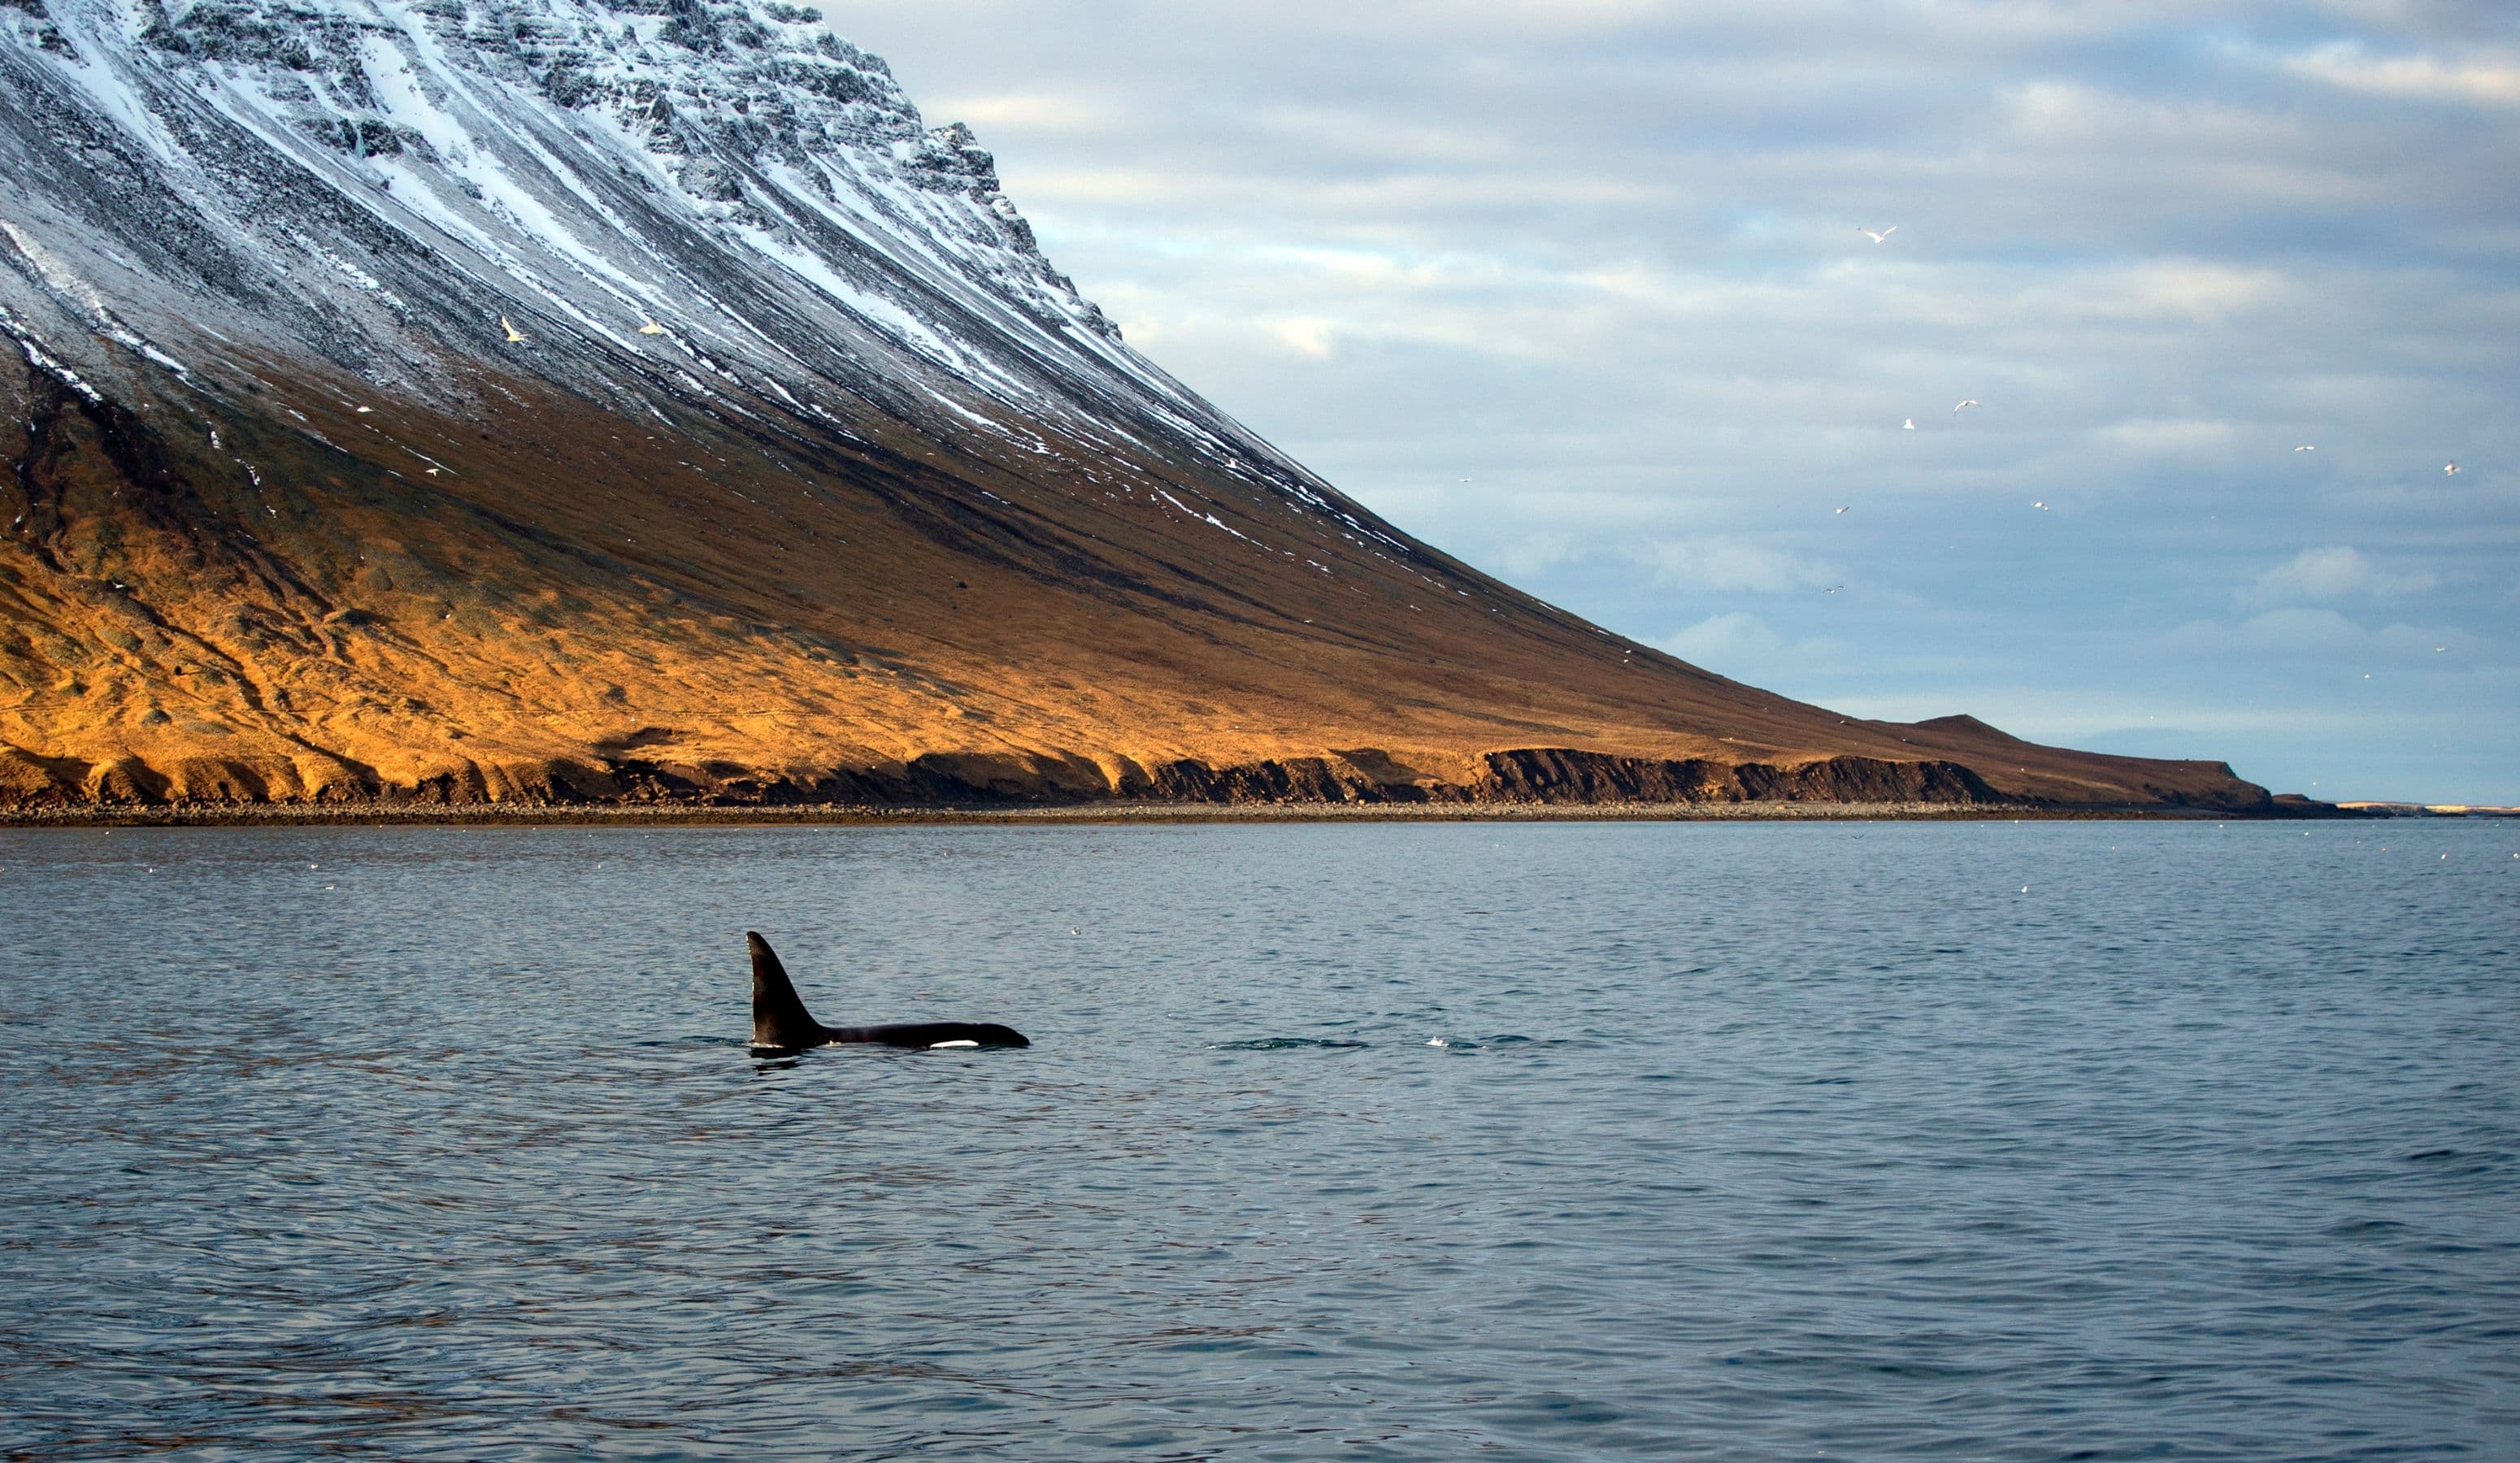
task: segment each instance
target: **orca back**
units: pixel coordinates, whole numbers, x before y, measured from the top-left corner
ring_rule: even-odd
[[[824,1029],[827,1042],[860,1042],[922,1050],[942,1043],[967,1042],[984,1047],[1025,1047],[1031,1044],[1025,1037],[1011,1028],[996,1023],[923,1022],[881,1025],[868,1027]]]

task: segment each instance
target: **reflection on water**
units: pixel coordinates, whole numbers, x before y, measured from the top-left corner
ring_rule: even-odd
[[[811,1457],[2205,1457],[2520,1455],[2520,825],[1620,825],[875,830],[289,830],[0,833],[0,1456]],[[1027,1051],[747,1053],[745,928],[767,932],[825,1021],[1005,1020],[1038,1043]]]

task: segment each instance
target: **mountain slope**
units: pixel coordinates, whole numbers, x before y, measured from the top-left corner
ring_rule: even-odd
[[[1527,598],[1388,527],[1144,360],[1043,256],[966,128],[927,129],[878,61],[823,33],[809,10],[692,1],[0,1],[0,325],[19,346],[0,374],[11,412],[0,510],[0,800],[55,800],[1274,798],[1820,798],[2264,807],[2266,794],[2219,765],[2096,757],[2020,743],[1961,717],[1914,726],[1854,722],[1706,674]]]

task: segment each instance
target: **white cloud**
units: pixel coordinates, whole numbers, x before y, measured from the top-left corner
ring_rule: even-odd
[[[2333,663],[2341,657],[2369,657],[2398,665],[2418,665],[2431,670],[2433,645],[2448,643],[2449,632],[2427,630],[2401,623],[2369,630],[2335,609],[2295,605],[2264,612],[2235,623],[2203,621],[2185,623],[2165,638],[2165,643],[2183,656],[2226,658],[2242,656],[2314,657]]]
[[[1688,661],[1730,674],[1739,674],[1759,661],[1772,659],[1785,648],[1785,643],[1768,623],[1752,613],[1735,611],[1713,615],[1678,632],[1659,643],[1659,647]]]
[[[2348,41],[2288,57],[2285,66],[2295,72],[2354,91],[2427,101],[2443,101],[2520,110],[2520,61],[2501,55],[2447,60],[2421,55],[2387,58],[2368,56],[2361,46]]]
[[[2238,594],[2243,604],[2262,605],[2329,601],[2349,598],[2393,598],[2433,589],[2440,584],[2439,576],[2428,572],[2394,573],[2377,568],[2362,552],[2346,545],[2308,549],[2284,563],[2265,570]]]
[[[2210,324],[2283,301],[2292,292],[2282,272],[2263,267],[2239,267],[2182,259],[2160,259],[2072,282],[2072,293],[2057,302],[2059,312],[2076,311],[2100,320],[2180,320]]]
[[[1289,353],[1311,360],[1328,360],[1336,350],[1337,322],[1316,317],[1280,319],[1270,324],[1270,332],[1282,347]]]
[[[2003,93],[2003,114],[2011,129],[2024,140],[2068,151],[2119,152],[2129,146],[2227,152],[2288,139],[2299,125],[2278,113],[2250,111],[2218,102],[2165,102],[2136,95],[2095,81],[2042,80],[2021,84]]]
[[[2243,436],[2238,424],[2228,421],[2169,420],[2139,420],[2117,422],[2094,433],[2097,439],[2126,452],[2147,456],[2191,459],[2211,459],[2226,456]]]
[[[1759,615],[1739,610],[1708,616],[1659,641],[1645,642],[1703,668],[1757,686],[1799,685],[1800,694],[1821,704],[1834,704],[1836,691],[1820,688],[1823,683],[1842,678],[1849,663],[1849,644],[1831,637],[1800,638],[1779,632]]]
[[[1727,535],[1651,541],[1630,551],[1629,556],[1649,567],[1660,583],[1698,592],[1778,594],[1826,582],[1832,571],[1826,563]]]
[[[1542,531],[1504,539],[1491,546],[1477,558],[1481,566],[1506,577],[1508,581],[1527,580],[1575,559],[1581,551],[1574,535],[1564,532]]]
[[[922,111],[930,117],[965,121],[980,132],[984,145],[996,128],[1026,134],[1103,134],[1117,129],[1125,115],[1111,99],[1068,92],[1027,91],[946,98],[922,105]]]

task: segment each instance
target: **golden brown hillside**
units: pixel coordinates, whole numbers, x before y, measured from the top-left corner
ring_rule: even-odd
[[[13,801],[667,799],[871,802],[1077,799],[2002,800],[2255,808],[2265,795],[2219,765],[2107,758],[2022,744],[1961,717],[1914,726],[1855,722],[1730,682],[1602,633],[1421,548],[1331,527],[1191,465],[1146,455],[1064,475],[901,426],[853,439],[769,419],[632,421],[512,377],[501,410],[463,420],[369,401],[361,384],[265,369],[258,388],[162,394],[142,413],[92,402],[21,361],[0,378],[30,410],[0,511],[17,518],[0,550],[0,790]]]

